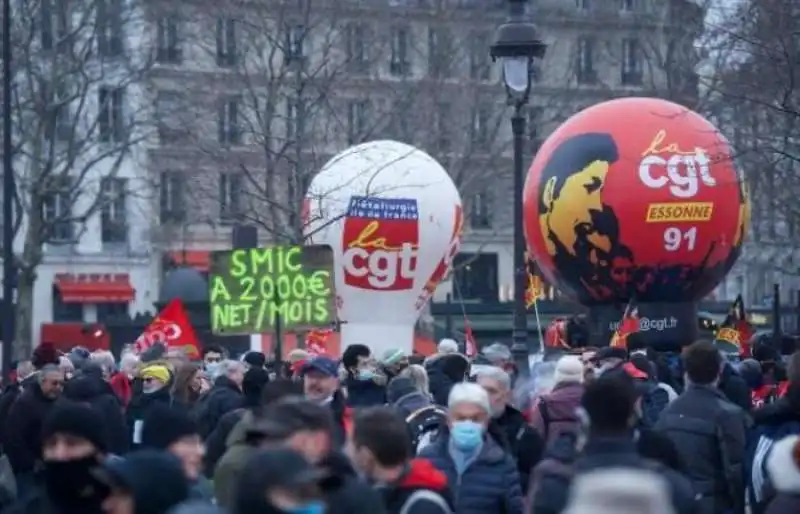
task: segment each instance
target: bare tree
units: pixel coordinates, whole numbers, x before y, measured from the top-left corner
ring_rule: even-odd
[[[143,28],[139,13],[120,0],[97,0],[82,2],[62,2],[51,0],[28,0],[16,3],[12,21],[13,61],[13,84],[14,164],[19,238],[22,242],[21,252],[16,256],[18,297],[16,317],[15,357],[22,357],[28,351],[31,338],[31,316],[34,306],[33,290],[37,267],[42,263],[46,248],[75,244],[86,229],[86,221],[136,182],[119,177],[123,164],[136,158],[135,146],[147,137],[145,106],[135,103],[146,94],[145,81],[150,62],[148,53],[130,45],[125,33],[141,38]]]

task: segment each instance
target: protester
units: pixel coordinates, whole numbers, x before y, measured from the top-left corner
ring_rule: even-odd
[[[58,367],[62,372],[64,374],[65,380],[69,380],[75,376],[77,370],[72,360],[71,360],[65,355],[61,355],[63,356],[59,356]]]
[[[383,373],[387,380],[390,380],[400,374],[403,370],[409,366],[408,356],[405,351],[396,348],[386,350],[381,359],[380,363]]]
[[[32,475],[42,448],[42,441],[41,437],[43,422],[62,392],[64,381],[64,374],[55,364],[47,364],[36,375],[37,380],[24,389],[9,411],[6,419],[2,420],[4,424],[5,445],[4,449],[17,479],[18,487],[22,493],[28,488],[33,479]]]
[[[670,503],[668,485],[665,479],[655,472],[638,470],[618,469],[614,470],[591,472],[577,477],[571,491],[569,504],[563,514],[675,514],[674,510]]]
[[[621,468],[656,471],[668,481],[672,505],[677,514],[700,514],[694,499],[694,492],[688,479],[672,469],[660,463],[644,458],[637,448],[632,427],[636,420],[635,411],[638,397],[633,379],[625,373],[601,373],[599,377],[587,384],[581,400],[582,418],[581,431],[578,435],[566,433],[553,443],[533,473],[533,481],[529,490],[529,504],[535,514],[561,514],[567,505],[572,478],[591,472]]]
[[[767,461],[767,468],[771,481],[775,488],[777,494],[770,502],[764,514],[786,514],[800,511],[800,437],[794,435],[784,438],[776,443]]]
[[[480,385],[469,383],[460,383],[453,386],[448,401],[448,422],[434,443],[422,449],[420,456],[429,459],[435,467],[446,475],[452,491],[456,514],[473,514],[501,511],[506,514],[521,514],[523,510],[523,497],[516,464],[510,455],[486,433],[491,417],[491,407],[488,395]]]
[[[579,424],[577,413],[583,391],[584,367],[578,356],[564,355],[557,361],[553,379],[554,385],[551,391],[540,396],[533,404],[531,410],[530,423],[544,439],[546,444],[550,444],[566,432],[576,432]]]
[[[319,483],[328,507],[327,514],[372,514],[385,512],[380,496],[367,484],[360,480],[346,456],[340,452],[335,438],[336,424],[328,408],[305,400],[285,399],[265,408],[262,417],[253,429],[253,435],[260,439],[260,445],[265,448],[287,446],[301,453],[312,465],[326,473],[326,479]]]
[[[445,409],[432,403],[431,397],[417,388],[409,378],[401,376],[393,379],[389,383],[387,389],[387,403],[404,419],[406,427],[406,437],[410,442],[410,446],[415,455],[436,437],[439,429],[446,420],[447,414]]]
[[[138,356],[132,353],[127,353],[122,355],[119,366],[119,370],[112,373],[109,381],[112,388],[117,396],[126,408],[129,404],[133,393],[132,386],[133,379],[139,362]]]
[[[103,417],[92,407],[65,401],[58,404],[46,415],[37,437],[41,441],[36,453],[42,458],[41,482],[27,491],[20,491],[19,501],[7,510],[4,514],[98,514],[102,512],[102,504],[108,492],[91,472],[105,460],[108,446]]]
[[[155,405],[161,403],[169,405],[171,402],[171,398],[168,384],[172,382],[172,374],[167,366],[160,364],[146,364],[139,374],[142,381],[142,389],[141,393],[134,395],[128,408],[126,414],[128,426],[131,432],[131,449],[137,449],[141,442],[141,432],[143,424],[143,420],[146,416],[148,411]]]
[[[744,514],[745,504],[745,486],[744,479],[746,456],[745,448],[750,421],[746,413],[739,407],[730,402],[718,388],[724,368],[724,362],[717,348],[711,342],[697,342],[684,349],[682,357],[686,385],[683,393],[664,409],[655,428],[669,437],[674,444],[680,457],[687,466],[687,472],[693,483],[695,490],[701,497],[699,512],[714,514]]]
[[[489,425],[489,434],[516,460],[523,495],[527,490],[531,471],[541,458],[544,447],[544,440],[535,429],[530,427],[520,411],[511,405],[511,377],[507,372],[500,368],[492,366],[479,371],[477,375],[477,383],[486,390],[490,401],[492,419]]]
[[[194,363],[189,362],[183,364],[177,368],[175,375],[174,383],[172,386],[171,397],[173,405],[178,405],[187,410],[193,409],[203,394],[207,392],[204,387],[203,372],[200,366]]]
[[[332,413],[336,423],[335,438],[338,445],[344,445],[351,420],[351,411],[346,405],[346,399],[341,389],[337,362],[327,356],[318,356],[310,359],[305,363],[301,372],[303,383],[303,388],[306,399],[315,403],[328,406]]]
[[[348,449],[352,461],[357,470],[371,482],[377,485],[388,514],[449,514],[454,510],[448,488],[447,477],[432,466],[430,462],[424,459],[415,459],[409,445],[400,443],[407,435],[406,422],[393,409],[385,407],[374,407],[358,412],[354,419],[354,426],[348,444]]]
[[[399,377],[404,377],[409,379],[414,387],[421,393],[430,397],[429,386],[429,381],[427,373],[423,365],[418,364],[411,364],[399,373]]]
[[[372,360],[371,350],[366,345],[354,344],[346,348],[342,357],[342,361],[346,374],[344,385],[347,391],[347,406],[354,407],[381,405],[386,402],[386,389],[387,377],[378,371]]]
[[[244,398],[242,392],[242,383],[244,379],[245,367],[243,363],[235,360],[224,360],[218,365],[216,378],[213,386],[197,407],[197,416],[200,433],[204,439],[208,437],[224,415],[229,412],[242,407],[244,403]]]
[[[102,503],[104,514],[166,514],[175,507],[189,499],[189,486],[185,478],[181,464],[178,459],[166,452],[144,450],[135,453],[125,459],[107,460],[95,471],[95,475],[111,491]]]
[[[231,509],[231,514],[322,514],[329,510],[320,484],[324,479],[324,472],[314,467],[299,453],[290,449],[277,448],[257,451],[246,465],[242,478],[237,485],[235,501]]]
[[[202,356],[204,369],[212,378],[216,376],[217,369],[227,354],[222,348],[212,345],[208,346],[204,347]]]
[[[255,351],[249,351],[243,355],[242,362],[246,365],[247,370],[255,368],[258,369],[264,369],[266,364],[266,357],[263,352]]]
[[[444,338],[438,343],[437,348],[437,352],[442,355],[449,354],[453,354],[458,353],[459,349],[458,342],[452,339]]]
[[[428,375],[430,392],[434,399],[435,403],[442,405],[447,405],[450,392],[453,386],[466,380],[469,376],[470,364],[469,360],[463,355],[458,353],[451,353],[438,356],[427,360],[425,364],[425,369]]]

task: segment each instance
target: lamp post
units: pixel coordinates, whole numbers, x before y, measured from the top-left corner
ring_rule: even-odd
[[[12,100],[11,60],[12,56],[11,45],[11,0],[3,0],[2,53],[3,67],[2,71],[3,107],[3,147],[3,207],[2,211],[3,229],[2,237],[3,251],[3,299],[4,305],[2,317],[2,364],[3,376],[7,377],[10,370],[13,348],[14,326],[16,311],[13,299],[16,279],[13,246],[13,235],[14,226],[13,213],[14,187],[12,141]]]
[[[527,309],[525,295],[528,278],[525,256],[525,239],[523,223],[523,201],[526,117],[523,111],[528,102],[536,61],[544,57],[547,46],[540,38],[535,25],[526,20],[525,6],[528,0],[508,0],[509,20],[497,29],[495,42],[491,48],[490,54],[494,62],[500,60],[503,67],[503,77],[509,104],[514,108],[511,122],[513,138],[514,186],[513,216],[514,222],[514,249],[513,253],[514,271],[514,309],[511,351],[520,374],[525,377],[530,374],[527,320]]]

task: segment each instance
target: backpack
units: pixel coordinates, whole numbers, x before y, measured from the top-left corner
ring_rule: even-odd
[[[669,393],[664,389],[655,383],[649,383],[650,389],[642,395],[642,411],[641,424],[646,428],[651,428],[655,426],[661,413],[667,406],[670,402]]]
[[[550,433],[550,425],[555,422],[566,423],[577,423],[579,420],[577,416],[562,418],[551,418],[549,410],[545,398],[540,396],[537,401],[537,405],[544,429],[544,433],[540,434],[546,443],[548,441]]]
[[[446,422],[447,411],[435,404],[420,408],[407,416],[405,421],[409,432],[411,443],[415,453],[419,453],[420,450],[431,443],[439,428],[442,424]]]

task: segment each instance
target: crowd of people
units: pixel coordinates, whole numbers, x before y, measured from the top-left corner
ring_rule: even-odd
[[[725,355],[711,342],[695,342],[674,359],[637,346],[634,336],[626,349],[606,348],[556,355],[550,364],[534,367],[536,389],[516,368],[507,346],[492,344],[476,359],[466,358],[455,341],[443,340],[434,356],[408,355],[398,348],[376,356],[367,345],[349,345],[341,356],[311,355],[297,349],[279,364],[254,351],[234,360],[221,348],[207,346],[197,363],[158,344],[139,355],[126,351],[117,361],[111,353],[75,348],[66,356],[45,345],[37,347],[30,361],[20,362],[0,397],[0,505],[3,513],[26,514],[604,514],[783,514],[800,510],[800,352],[784,359],[766,350],[740,362]]]

